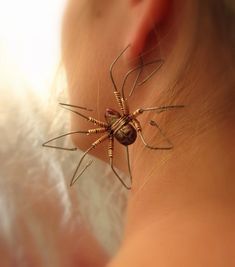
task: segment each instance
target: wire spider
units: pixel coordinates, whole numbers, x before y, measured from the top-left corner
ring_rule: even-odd
[[[84,134],[88,135],[102,133],[104,134],[94,142],[91,145],[84,153],[79,162],[75,170],[72,178],[70,184],[71,187],[92,163],[92,160],[88,162],[82,170],[77,174],[86,155],[104,141],[108,139],[109,141],[108,150],[108,154],[112,171],[125,188],[129,190],[131,189],[132,179],[128,146],[134,143],[138,133],[146,149],[147,148],[156,150],[158,149],[165,150],[169,150],[173,148],[173,145],[163,132],[156,122],[151,120],[149,125],[156,127],[164,138],[165,138],[169,146],[164,146],[160,147],[156,146],[152,146],[147,143],[142,133],[142,128],[137,118],[145,112],[152,111],[159,113],[171,109],[185,107],[182,105],[173,105],[156,107],[140,108],[136,109],[134,112],[130,113],[124,90],[127,79],[133,72],[138,71],[138,73],[129,94],[129,98],[136,87],[141,85],[148,81],[158,70],[163,65],[163,60],[154,60],[150,62],[144,63],[143,62],[142,56],[140,56],[140,65],[128,71],[125,76],[122,83],[121,90],[119,91],[113,76],[113,68],[119,59],[129,47],[129,44],[117,57],[110,66],[110,76],[114,90],[114,95],[121,111],[119,112],[111,108],[106,108],[105,117],[106,122],[100,121],[92,117],[87,116],[70,108],[81,109],[88,111],[93,111],[87,108],[70,104],[60,103],[62,107],[82,117],[95,125],[100,126],[97,128],[90,129],[83,131],[75,131],[67,133],[51,139],[41,145],[47,147],[71,151],[77,150],[77,148],[65,148],[47,144],[53,141],[66,136],[76,134]],[[125,146],[126,150],[128,169],[130,180],[130,185],[128,185],[124,182],[115,169],[113,163],[113,152],[114,138],[121,144]],[[158,65],[145,79],[138,83],[138,81],[144,67],[148,65],[152,65],[157,63]]]

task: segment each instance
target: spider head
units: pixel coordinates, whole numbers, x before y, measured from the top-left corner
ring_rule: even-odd
[[[108,124],[111,125],[118,119],[121,117],[120,113],[113,109],[109,108],[107,108],[105,114],[105,118]]]

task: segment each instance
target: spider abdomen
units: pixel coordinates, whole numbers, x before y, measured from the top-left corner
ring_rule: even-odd
[[[130,145],[135,142],[137,135],[136,129],[129,123],[130,120],[128,116],[121,116],[120,113],[113,109],[109,108],[107,108],[105,114],[105,118],[114,136],[118,142],[126,146]]]
[[[114,135],[118,142],[126,146],[130,145],[135,142],[137,135],[137,133],[134,127],[130,124],[126,124],[114,134]]]

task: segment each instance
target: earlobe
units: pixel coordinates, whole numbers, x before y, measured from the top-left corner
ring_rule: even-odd
[[[145,47],[147,38],[151,32],[155,30],[165,17],[169,8],[169,0],[130,0],[130,12],[132,13],[131,20],[132,26],[127,39],[127,44],[130,44],[130,48],[128,52],[127,57],[130,59],[136,58],[140,54],[143,52]]]

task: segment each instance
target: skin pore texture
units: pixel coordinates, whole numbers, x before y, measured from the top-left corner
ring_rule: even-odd
[[[140,119],[144,129],[153,115],[174,145],[174,149],[167,151],[146,149],[139,138],[130,149],[130,153],[133,175],[133,183],[128,202],[124,240],[118,253],[110,263],[108,267],[133,266],[173,266],[224,266],[229,267],[235,265],[234,251],[235,241],[235,168],[234,164],[235,152],[235,125],[234,56],[231,43],[223,36],[223,25],[219,28],[210,12],[212,1],[204,1],[128,0],[70,0],[65,15],[63,37],[63,56],[68,79],[70,103],[95,109],[94,117],[104,121],[103,115],[107,107],[118,109],[109,75],[109,66],[121,51],[130,43],[131,46],[120,60],[115,70],[115,77],[119,85],[126,72],[137,63],[139,54],[143,54],[145,61],[163,57],[164,63],[160,70],[142,87],[138,87],[129,102],[131,110],[138,108],[168,105],[185,105],[185,108],[163,112],[157,116],[149,113]],[[72,130],[93,128],[93,126],[77,116],[71,115]],[[116,166],[124,170],[126,163],[123,147],[115,145]],[[87,137],[86,142],[78,136],[73,136],[74,143],[81,149],[88,149],[95,137]],[[91,153],[107,162],[107,144],[106,142]],[[157,138],[157,131],[149,127],[146,131]]]

